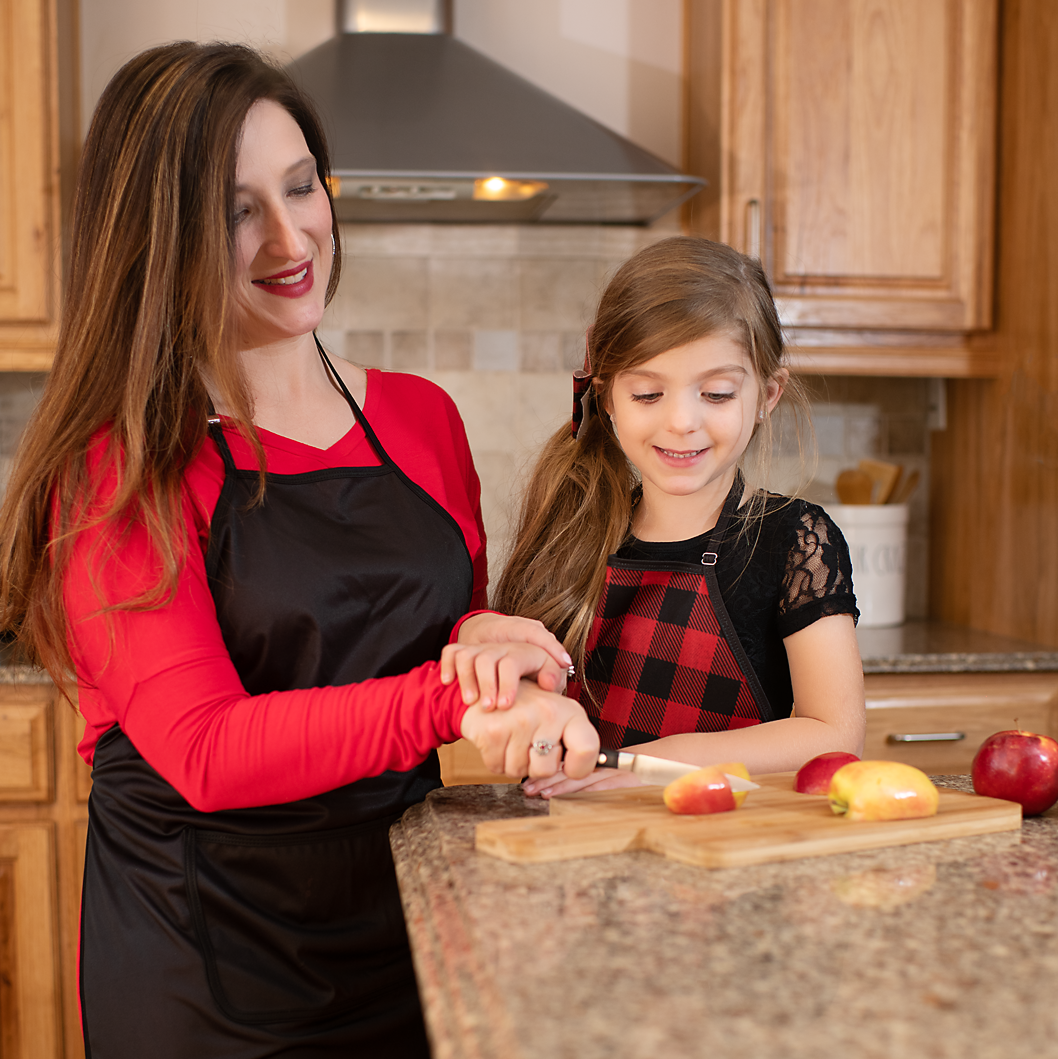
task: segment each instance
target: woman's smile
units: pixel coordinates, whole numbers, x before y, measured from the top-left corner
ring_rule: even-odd
[[[311,291],[314,282],[312,262],[310,258],[305,264],[288,269],[263,278],[252,280],[253,284],[270,293],[285,297],[297,298]]]
[[[332,253],[332,219],[328,195],[318,177],[317,164],[294,117],[276,102],[264,98],[253,105],[246,116],[237,157],[235,208],[236,281],[235,304],[241,349],[253,349],[312,333],[322,318]]]

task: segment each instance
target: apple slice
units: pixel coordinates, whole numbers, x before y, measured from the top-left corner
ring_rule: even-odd
[[[857,761],[842,766],[832,777],[828,795],[831,808],[835,814],[844,814],[849,821],[875,821],[917,818],[935,815],[939,804],[939,793],[926,774],[912,766],[892,761]]]
[[[671,812],[679,814],[701,815],[734,810],[738,804],[723,771],[730,771],[729,766],[709,766],[683,775],[665,787],[663,794],[664,803]]]
[[[752,779],[745,765],[739,762],[729,762],[716,766],[721,772],[731,776],[736,776],[748,780]],[[736,808],[740,807],[744,801],[748,792],[746,791],[733,791]]]

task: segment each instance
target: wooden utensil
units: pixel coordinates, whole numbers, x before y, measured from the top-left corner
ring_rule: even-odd
[[[920,480],[920,470],[914,469],[899,482],[888,502],[891,503],[906,503],[914,492],[918,485]]]
[[[839,473],[835,482],[835,489],[841,504],[859,505],[870,504],[874,482],[869,475],[860,470],[847,469]]]
[[[903,466],[882,461],[870,459],[860,459],[859,464],[859,469],[870,477],[877,487],[874,493],[873,502],[880,504],[887,503],[903,471]]]
[[[681,816],[670,813],[663,804],[661,787],[639,787],[592,793],[583,792],[551,799],[549,816],[487,821],[476,828],[476,849],[514,863],[546,862],[634,850],[648,850],[677,861],[707,867],[731,867],[923,842],[1021,828],[1021,806],[1013,803],[941,788],[938,814],[929,818],[855,823],[833,813],[825,796],[797,794],[793,789],[794,772],[753,777],[762,787],[748,793],[741,809],[707,816]]]

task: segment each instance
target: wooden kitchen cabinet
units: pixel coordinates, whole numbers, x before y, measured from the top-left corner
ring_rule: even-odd
[[[986,737],[996,732],[1017,728],[1058,737],[1058,672],[1016,673],[906,674],[872,674],[865,677],[867,705],[867,731],[863,758],[903,761],[932,774],[968,774],[975,752]],[[920,741],[907,741],[907,736],[918,737]]]
[[[41,370],[49,367],[57,333],[60,292],[59,102],[57,64],[59,33],[55,0],[0,0],[0,370]]]
[[[690,214],[691,227],[760,257],[765,266],[800,366],[809,370],[903,374],[972,374],[992,372],[996,364],[987,344],[969,337],[992,326],[997,73],[997,0],[689,0],[689,164],[717,185]]]
[[[75,752],[83,725],[70,705],[59,699],[51,683],[0,684],[0,1059],[83,1059],[77,1001],[77,950],[80,898],[90,779],[88,768]]]

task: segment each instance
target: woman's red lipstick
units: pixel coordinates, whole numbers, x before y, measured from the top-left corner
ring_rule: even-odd
[[[253,284],[263,291],[285,297],[298,298],[309,292],[312,288],[314,280],[312,259],[305,263],[253,281]]]

